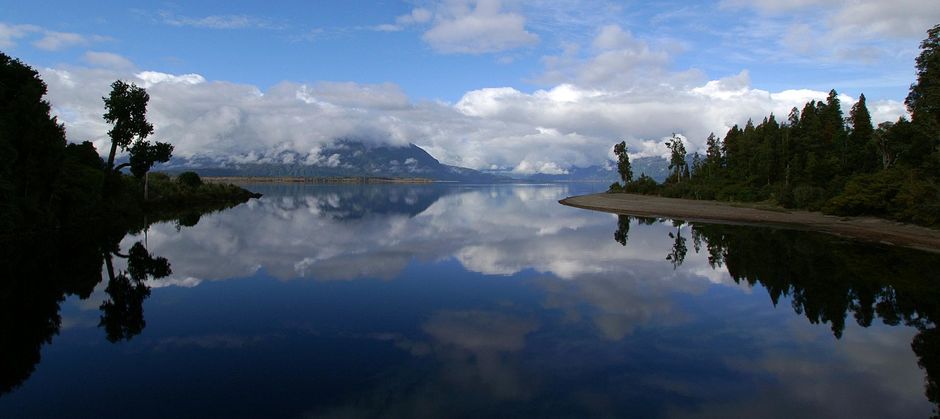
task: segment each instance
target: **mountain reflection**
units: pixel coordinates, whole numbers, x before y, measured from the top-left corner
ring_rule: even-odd
[[[695,252],[699,252],[704,243],[709,264],[714,269],[725,267],[735,282],[753,287],[758,284],[767,291],[775,307],[783,296],[790,299],[793,310],[815,324],[829,324],[835,338],[842,338],[846,320],[850,313],[860,327],[869,327],[877,316],[884,324],[912,326],[918,330],[911,346],[926,374],[926,395],[931,402],[940,404],[940,334],[936,326],[936,319],[940,318],[940,287],[935,278],[925,273],[936,264],[936,257],[925,253],[892,247],[863,245],[818,234],[797,231],[712,224],[691,223]],[[666,258],[677,268],[684,261],[687,250],[681,228],[683,221],[671,221],[677,232],[667,234],[675,243]],[[619,214],[614,240],[624,246],[632,217]]]
[[[89,403],[74,416],[102,416],[98,396],[126,390],[136,395],[116,405],[174,405],[200,416],[262,416],[273,409],[276,416],[371,417],[489,415],[585,417],[748,416],[914,416],[931,408],[920,392],[926,370],[929,399],[936,403],[937,289],[929,270],[938,260],[935,255],[855,243],[806,232],[714,225],[590,212],[557,205],[557,199],[580,192],[577,185],[255,185],[265,197],[217,214],[189,213],[150,226],[82,232],[1,245],[8,281],[2,283],[0,318],[3,392],[9,392],[33,372],[42,348],[60,329],[67,330],[42,356],[48,367],[0,404],[0,416],[24,406],[51,416],[63,411],[41,405],[48,392],[56,391]],[[95,367],[94,363],[61,365],[91,358],[113,362],[100,381],[75,392],[73,377]],[[203,389],[197,383],[218,383],[198,404],[180,401]],[[253,406],[241,412],[230,403],[232,394],[244,394]],[[159,388],[169,369],[177,386]],[[87,301],[62,303],[72,295]],[[104,340],[131,343],[112,347]]]

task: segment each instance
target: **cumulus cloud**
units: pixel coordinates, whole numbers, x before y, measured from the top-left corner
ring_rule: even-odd
[[[501,0],[454,0],[446,3],[439,8],[433,27],[423,34],[423,39],[437,51],[445,53],[464,53],[473,54],[497,52],[532,45],[538,42],[539,37],[525,29],[525,17],[520,14],[503,11]]]
[[[433,15],[430,10],[423,8],[415,8],[410,13],[396,17],[394,24],[382,24],[372,27],[373,30],[388,32],[400,31],[404,29],[408,26],[423,23],[430,21]]]
[[[174,143],[176,156],[203,157],[241,162],[281,161],[283,151],[291,151],[324,164],[340,164],[316,153],[339,139],[353,139],[369,143],[404,145],[415,142],[444,163],[474,168],[525,173],[564,173],[571,168],[601,164],[608,159],[610,144],[622,138],[636,155],[659,155],[665,152],[659,141],[675,132],[690,139],[690,152],[701,148],[710,131],[721,135],[734,124],[743,124],[749,117],[758,120],[772,112],[780,117],[809,100],[825,98],[827,92],[808,90],[765,91],[751,87],[748,73],[687,87],[660,84],[642,89],[589,88],[572,83],[526,93],[512,88],[489,88],[470,91],[454,104],[411,101],[396,84],[321,83],[305,84],[283,82],[265,91],[253,85],[206,80],[202,75],[136,71],[118,55],[90,54],[85,58],[100,65],[95,68],[42,69],[42,76],[49,86],[49,99],[73,142],[92,140],[100,150],[106,149],[108,125],[101,119],[102,99],[115,79],[128,80],[148,89],[151,99],[148,116],[156,127],[155,138]],[[901,102],[870,101],[873,116],[891,121],[904,112]],[[842,96],[847,112],[855,98]]]
[[[666,69],[671,57],[665,51],[653,49],[648,42],[634,37],[632,33],[617,25],[609,25],[601,27],[593,39],[586,54],[584,49],[574,43],[565,45],[561,54],[545,56],[542,60],[546,71],[536,80],[546,84],[554,84],[570,82],[585,86],[622,89],[630,88],[638,84],[652,86],[660,82],[668,82],[682,84],[691,73],[673,73]]]
[[[456,103],[414,102],[395,83],[363,84],[350,82],[282,83],[265,90],[252,85],[206,80],[202,75],[133,70],[133,64],[114,54],[89,52],[84,59],[98,68],[44,69],[43,76],[49,86],[49,99],[72,141],[91,140],[104,151],[108,127],[101,118],[101,97],[107,94],[111,81],[124,78],[148,89],[151,96],[149,115],[156,128],[156,138],[175,144],[175,155],[236,162],[283,162],[285,152],[298,153],[302,162],[335,166],[342,163],[318,152],[339,139],[398,145],[417,144],[446,164],[504,172],[562,174],[573,168],[604,164],[610,157],[610,144],[624,139],[634,156],[665,155],[662,140],[676,133],[689,140],[688,151],[704,150],[704,140],[712,132],[722,136],[731,126],[774,113],[781,119],[810,100],[823,100],[828,92],[802,89],[773,92],[752,87],[748,71],[712,81],[692,72],[669,72],[669,56],[617,25],[602,26],[584,48],[568,44],[561,58],[549,63],[543,79],[554,82],[551,87],[525,92],[509,87],[483,88],[466,92]],[[906,112],[899,101],[869,101],[875,123],[896,118]],[[856,99],[842,94],[841,99],[846,114]]]

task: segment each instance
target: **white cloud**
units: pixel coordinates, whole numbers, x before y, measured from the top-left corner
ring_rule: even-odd
[[[423,39],[438,52],[475,54],[497,52],[533,45],[538,42],[539,37],[525,29],[525,17],[516,13],[503,11],[501,0],[454,0],[446,3],[439,8],[433,27],[423,34]]]
[[[835,3],[829,0],[792,0],[788,1],[770,0],[724,0],[719,4],[724,7],[741,8],[746,7],[753,8],[764,13],[776,13],[793,11],[809,7]]]
[[[634,155],[662,155],[661,139],[675,132],[688,137],[690,152],[701,148],[710,131],[722,136],[733,124],[743,124],[749,117],[758,121],[773,111],[781,121],[793,106],[801,108],[807,100],[824,99],[827,92],[808,90],[765,91],[751,87],[747,73],[686,87],[662,84],[641,89],[590,88],[564,83],[550,89],[525,92],[510,88],[487,88],[467,92],[457,103],[412,102],[396,84],[323,83],[303,84],[284,82],[264,91],[252,85],[210,81],[197,74],[172,74],[149,71],[134,72],[108,66],[100,68],[42,69],[42,76],[49,86],[49,99],[72,141],[94,140],[100,151],[106,149],[108,125],[101,119],[102,101],[114,79],[125,79],[147,88],[151,98],[148,116],[156,128],[155,138],[173,143],[177,156],[204,156],[235,161],[280,161],[283,151],[293,151],[315,164],[341,165],[314,152],[342,138],[401,145],[415,143],[446,164],[523,173],[563,173],[571,168],[602,164],[608,159],[610,146],[618,139],[626,140]],[[876,121],[896,119],[904,110],[900,102],[868,102]],[[843,95],[842,102],[847,111],[855,99]],[[100,61],[115,60],[110,56],[101,56]]]
[[[919,0],[856,0],[854,1],[844,1],[838,12],[830,19],[830,25],[838,36],[850,38],[862,37],[869,38],[875,38],[882,36],[924,38],[926,31],[940,21],[940,2]]]
[[[582,85],[613,88],[627,88],[636,84],[653,85],[667,77],[687,77],[682,74],[670,74],[666,67],[671,59],[666,52],[652,49],[647,42],[637,39],[629,32],[616,25],[608,25],[601,28],[591,43],[593,55],[585,57],[580,56],[582,49],[576,45],[571,44],[565,45],[562,54],[543,57],[545,72],[539,77],[539,81],[549,84],[568,82],[574,82]]]
[[[71,47],[91,44],[91,43],[111,40],[107,37],[98,35],[85,35],[76,33],[52,31],[39,26],[27,24],[17,24],[13,25],[0,22],[0,48],[7,49],[11,49],[16,47],[18,40],[29,37],[33,37],[38,34],[39,38],[33,40],[32,45],[37,48],[49,51],[57,51]]]
[[[83,55],[83,60],[90,65],[97,67],[102,67],[116,69],[132,69],[136,66],[129,60],[121,55],[107,52],[92,51],[88,51]]]
[[[33,43],[34,46],[43,50],[54,51],[60,50],[71,46],[84,45],[89,43],[89,39],[82,35],[75,33],[49,31],[45,31],[43,37]]]
[[[33,25],[11,25],[0,22],[0,48],[7,49],[11,49],[15,47],[18,39],[23,38],[34,32],[38,32],[42,30],[40,27]]]
[[[415,8],[410,13],[396,17],[394,24],[382,24],[374,26],[371,29],[378,31],[388,32],[392,32],[404,30],[408,26],[429,22],[433,15],[430,10],[423,8]]]
[[[159,13],[161,21],[166,24],[173,26],[181,26],[214,29],[246,29],[250,28],[269,29],[277,29],[282,26],[268,19],[241,14],[235,15],[212,15],[201,17],[178,16],[168,12]]]
[[[859,39],[872,39],[881,36],[908,38],[922,38],[927,30],[940,20],[940,3],[935,1],[913,0],[896,0],[892,1],[876,0],[793,0],[789,1],[767,0],[724,0],[720,5],[732,8],[750,8],[766,14],[779,15],[791,14],[795,18],[806,21],[807,13],[825,17],[826,26],[832,35],[842,38]]]

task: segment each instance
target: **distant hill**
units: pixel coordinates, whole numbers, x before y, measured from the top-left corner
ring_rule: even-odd
[[[357,141],[343,140],[314,154],[303,154],[291,151],[285,151],[273,156],[267,156],[260,162],[239,162],[238,158],[175,157],[166,163],[156,166],[154,170],[175,173],[192,170],[204,176],[297,177],[402,177],[427,178],[432,180],[477,183],[495,183],[516,180],[532,182],[602,182],[611,183],[620,179],[612,164],[570,168],[566,174],[534,174],[526,175],[509,172],[488,172],[443,164],[417,145],[411,144],[406,146],[372,145]],[[668,161],[661,157],[644,157],[631,160],[634,176],[645,174],[662,183],[668,175]]]
[[[512,173],[507,175],[520,179],[535,182],[603,182],[610,183],[621,180],[612,162],[610,166],[595,165],[583,168],[576,167],[568,169],[568,173],[562,174],[540,174],[523,175]],[[661,183],[668,177],[668,161],[661,157],[643,157],[630,160],[635,178],[644,173]]]
[[[175,158],[164,164],[157,166],[156,170],[170,172],[194,171],[203,176],[307,177],[419,177],[442,181],[473,182],[490,183],[510,180],[508,178],[471,169],[443,164],[418,146],[411,144],[406,146],[370,145],[356,141],[343,140],[314,154],[302,154],[290,151],[286,151],[265,159],[263,163],[242,163],[232,159],[215,159],[203,157]]]

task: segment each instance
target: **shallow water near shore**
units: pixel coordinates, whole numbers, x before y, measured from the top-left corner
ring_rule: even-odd
[[[35,331],[4,330],[2,347],[33,339],[21,349],[2,351],[26,374],[2,380],[11,383],[0,397],[0,417],[416,417],[929,417],[937,408],[936,366],[940,343],[936,327],[940,297],[940,255],[857,242],[814,233],[745,226],[726,226],[599,213],[560,205],[558,199],[604,189],[600,184],[512,185],[248,185],[265,196],[233,209],[158,225],[121,239],[119,255],[140,244],[148,255],[142,269],[115,257],[113,270],[143,277],[150,294],[139,294],[142,313],[125,310],[107,274],[88,296],[70,295],[51,309],[59,316],[58,332],[45,344]],[[172,272],[164,276],[158,258],[165,258]]]

